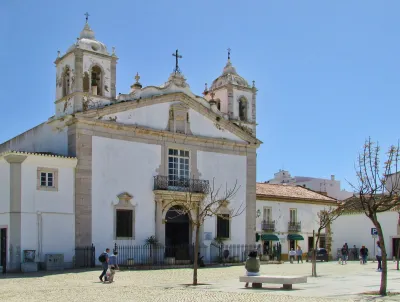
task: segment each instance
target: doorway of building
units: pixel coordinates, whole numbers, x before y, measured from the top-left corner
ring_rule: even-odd
[[[400,242],[400,238],[392,238],[392,253],[393,257],[398,258],[398,252],[400,252],[398,249],[399,247]]]
[[[182,208],[178,206],[175,206],[170,208],[166,214],[165,221],[165,239],[166,257],[173,257],[177,260],[189,260],[192,251],[190,243],[190,223],[189,218],[187,214],[182,214]]]
[[[308,251],[311,251],[314,247],[314,238],[312,237],[308,237]]]
[[[7,230],[6,228],[2,228],[0,232],[0,264],[2,267],[2,272],[5,273],[6,273],[7,255]]]

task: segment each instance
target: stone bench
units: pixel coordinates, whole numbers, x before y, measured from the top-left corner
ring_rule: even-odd
[[[262,284],[264,283],[275,284],[283,284],[283,288],[286,289],[292,289],[292,285],[295,284],[303,283],[307,283],[307,277],[305,276],[269,276],[264,275],[260,276],[240,276],[239,281],[241,282],[252,283],[252,287],[255,288],[262,288]]]

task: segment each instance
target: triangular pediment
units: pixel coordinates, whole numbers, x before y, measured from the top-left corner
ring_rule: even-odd
[[[259,140],[229,120],[220,113],[212,110],[207,101],[202,98],[194,98],[180,92],[160,96],[114,104],[114,105],[77,114],[76,117],[92,118],[100,121],[116,123],[120,125],[134,126],[152,129],[160,131],[169,131],[187,135],[209,138],[227,140],[240,143],[248,143],[258,145],[262,143]],[[189,123],[183,123],[186,119]]]

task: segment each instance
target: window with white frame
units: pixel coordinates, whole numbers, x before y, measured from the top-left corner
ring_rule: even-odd
[[[297,209],[290,209],[290,222],[293,223],[297,222]]]
[[[263,210],[263,221],[267,222],[268,223],[272,222],[272,208],[270,207],[264,207]]]
[[[186,182],[189,178],[189,151],[173,149],[169,149],[168,158],[168,181],[170,186],[179,186]]]
[[[37,190],[53,191],[57,191],[58,189],[58,169],[46,168],[41,167],[37,169]]]

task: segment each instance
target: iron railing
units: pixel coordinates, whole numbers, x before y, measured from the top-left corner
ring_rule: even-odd
[[[275,232],[275,221],[266,221],[264,220],[261,225],[262,230],[265,231]]]
[[[288,222],[288,232],[300,232],[301,230],[301,222]]]
[[[158,175],[154,177],[154,190],[160,190],[179,191],[195,193],[207,193],[209,188],[209,180],[190,179],[186,178],[172,179],[167,176],[162,176]]]
[[[93,244],[90,246],[80,247],[76,247],[75,250],[75,262],[74,264],[75,268],[84,268],[95,267],[96,262],[95,247]]]

